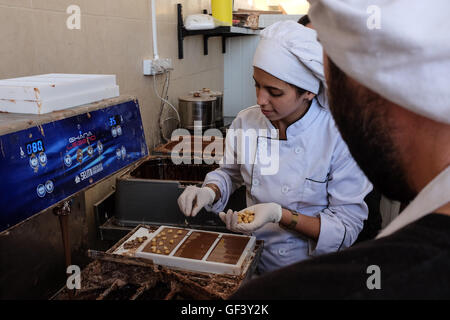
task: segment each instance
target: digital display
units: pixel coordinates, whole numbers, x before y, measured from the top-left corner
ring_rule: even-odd
[[[117,115],[109,117],[109,124],[112,128],[112,126],[121,125],[121,117],[120,115]]]
[[[26,145],[27,154],[29,155],[34,154],[45,151],[44,145],[42,139],[41,139],[34,141],[27,144]]]

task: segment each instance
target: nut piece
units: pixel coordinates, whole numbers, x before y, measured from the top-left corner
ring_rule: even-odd
[[[239,212],[238,215],[238,223],[250,223],[254,221],[255,213],[249,210],[244,210],[243,212]]]

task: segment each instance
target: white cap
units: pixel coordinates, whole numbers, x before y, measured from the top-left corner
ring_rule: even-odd
[[[311,5],[309,13],[312,23],[327,54],[336,65],[351,77],[363,85],[387,99],[411,111],[437,121],[450,124],[450,20],[448,16],[450,12],[450,0],[425,1],[421,0],[399,0],[393,1],[369,0],[309,0]]]
[[[314,30],[303,26],[294,21],[283,21],[272,24],[261,32],[261,37],[254,56],[253,65],[261,69],[279,79],[315,94],[323,96],[324,88],[323,53],[321,45],[317,40],[317,35]],[[322,99],[317,99],[321,102]]]

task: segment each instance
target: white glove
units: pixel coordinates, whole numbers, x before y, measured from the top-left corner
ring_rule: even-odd
[[[230,209],[226,214],[220,211],[219,216],[226,225],[228,229],[235,232],[250,233],[260,228],[269,222],[273,223],[277,223],[281,220],[282,214],[282,208],[279,204],[273,203],[261,203],[249,207],[239,212],[248,211],[254,212],[254,220],[250,223],[238,223],[238,212],[234,212]]]
[[[195,186],[188,186],[180,196],[177,201],[180,209],[184,214],[186,216],[190,216],[194,217],[204,206],[213,204],[214,200],[216,196],[215,191],[208,187],[204,187],[200,188]]]
[[[220,211],[219,216],[224,223],[225,223],[228,230],[235,232],[244,232],[238,228],[238,212],[229,209],[225,215],[225,212],[221,212]]]

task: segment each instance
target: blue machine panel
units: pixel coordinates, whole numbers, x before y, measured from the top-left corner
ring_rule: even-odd
[[[148,154],[139,108],[137,101],[129,101],[119,104],[12,133],[0,137],[0,232],[70,196],[107,176],[116,172]]]

